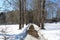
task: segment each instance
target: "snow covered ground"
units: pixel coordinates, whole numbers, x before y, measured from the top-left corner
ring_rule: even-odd
[[[45,30],[42,30],[38,31],[42,34],[39,35],[42,35],[42,38],[43,36],[45,40],[60,40],[60,22],[56,23],[45,23]]]
[[[35,40],[35,38],[27,34],[26,32],[27,32],[28,29],[29,29],[28,27],[29,27],[30,24],[27,25],[24,24],[24,28],[23,28],[19,30],[19,25],[18,24],[15,24],[14,25],[12,24],[12,25],[0,25],[0,40],[4,40],[5,37],[7,40],[24,40],[25,39],[25,40],[31,40],[32,37],[32,40]],[[38,39],[38,40],[60,40],[60,22],[57,23],[45,23],[45,30],[40,29],[37,25],[33,24],[35,29],[36,30],[38,31],[39,36],[42,38]],[[40,29],[40,30],[39,29]],[[39,30],[39,31],[38,30]],[[37,39],[36,40],[37,40]]]
[[[26,30],[27,26],[28,25],[24,25],[24,28],[23,28],[19,30],[19,25],[17,24],[13,24],[15,25],[0,25],[0,40],[4,40],[6,37],[6,40],[23,40],[23,39],[27,34],[26,32],[27,28]]]
[[[31,24],[26,25],[24,24],[24,28],[23,28],[19,30],[19,25],[18,24],[15,24],[13,25],[13,24],[12,25],[0,25],[0,40],[4,40],[6,38],[6,40],[28,40],[28,39],[31,40],[32,39],[32,40],[35,39],[35,40],[38,40],[30,35],[31,35],[27,34],[27,31],[29,29],[29,27]],[[38,31],[39,29],[37,25],[33,24],[35,27],[34,28],[35,28],[35,30],[37,30]],[[30,37],[32,38],[30,39]],[[27,36],[27,37],[26,36]],[[26,38],[25,38],[26,37]]]

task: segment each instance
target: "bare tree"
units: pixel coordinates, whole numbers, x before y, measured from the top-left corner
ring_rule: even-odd
[[[19,0],[20,6],[19,4],[20,10],[20,21],[19,25],[20,25],[19,29],[21,29],[24,25],[25,24],[27,23],[27,18],[26,20],[27,16],[26,13],[27,15],[26,10],[26,0]]]
[[[33,0],[31,2],[29,2],[27,0],[24,1],[24,0],[20,0],[20,29],[22,24],[24,24],[24,21],[26,23],[27,21],[29,21],[28,23],[32,22],[31,23],[34,23],[37,24],[38,26],[40,26],[40,22],[43,29],[44,27],[42,25],[44,24],[44,18],[46,17],[44,15],[45,15],[45,1],[44,0]],[[26,10],[24,10],[24,7]],[[26,3],[28,4],[26,5]],[[27,1],[27,2],[26,1]],[[29,6],[29,7],[28,7]],[[25,13],[26,12],[26,13]]]

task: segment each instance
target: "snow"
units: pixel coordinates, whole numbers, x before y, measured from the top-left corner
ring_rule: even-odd
[[[60,23],[45,23],[45,29],[48,30],[55,30],[53,29],[57,30],[60,29]]]
[[[24,39],[27,40],[38,40],[38,39],[28,34],[26,38]]]
[[[25,39],[25,40],[28,40],[28,39],[31,40],[30,37],[34,40],[37,39],[33,37],[31,35],[29,35],[26,33],[29,28],[30,25],[33,25],[36,31],[38,31],[38,33],[40,37],[40,40],[60,40],[60,22],[57,23],[45,23],[44,25],[45,25],[45,30],[41,29],[37,25],[34,24],[28,24],[27,26],[25,23],[23,28],[19,30],[19,24],[12,24],[12,25],[0,25],[0,40],[3,40],[4,39],[4,34],[5,36],[7,35],[8,40],[22,40]],[[4,30],[2,31],[2,30]],[[5,34],[7,34],[5,35]],[[39,30],[39,31],[38,30]],[[26,38],[25,38],[26,37]]]
[[[33,25],[35,30],[38,31],[40,28],[35,24],[30,23],[26,26],[29,28],[26,29],[29,29],[30,25]]]
[[[51,40],[60,40],[60,30],[56,31],[57,30],[53,30],[51,31],[43,31],[41,32],[44,37],[46,38],[44,39]]]
[[[24,39],[27,40],[26,38],[28,38],[29,39],[31,37],[26,33],[27,31],[28,30],[30,25],[33,25],[36,31],[38,31],[39,29],[37,25],[33,24],[30,23],[27,26],[25,23],[23,28],[19,30],[19,24],[12,24],[12,25],[0,25],[0,40],[3,40],[4,39],[4,35],[5,35],[5,37],[7,36],[9,40],[23,40]],[[38,40],[37,39],[31,36],[32,39]],[[2,30],[3,30],[3,31]],[[27,36],[27,37],[26,37]],[[26,37],[26,38],[25,37]]]
[[[24,25],[24,28],[23,28],[19,30],[19,25],[17,24],[13,25],[0,25],[0,32],[3,28],[7,33],[7,34],[11,34],[11,35],[15,34],[19,34],[23,32],[26,28],[28,26]]]
[[[24,24],[24,28],[23,28],[19,30],[19,24],[16,24],[12,25],[0,25],[0,40],[4,39],[4,34],[6,38],[7,36],[9,39],[10,40],[17,40],[24,39],[22,38],[26,36],[26,34],[27,28],[26,30],[27,26],[27,25]],[[3,31],[2,32],[2,30],[3,30]],[[2,37],[3,37],[3,38],[2,39]]]
[[[44,39],[47,40],[60,40],[60,22],[58,23],[45,23],[45,30],[40,30],[39,32],[41,33],[42,37],[46,38]]]

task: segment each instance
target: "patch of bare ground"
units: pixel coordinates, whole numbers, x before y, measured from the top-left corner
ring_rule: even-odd
[[[39,36],[37,31],[35,30],[33,25],[32,24],[27,32],[29,34],[36,38],[40,37]]]

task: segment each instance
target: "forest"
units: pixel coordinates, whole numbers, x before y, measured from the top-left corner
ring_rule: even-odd
[[[59,13],[60,15],[59,10],[60,8],[58,2],[59,4],[59,0],[56,2],[51,1],[47,0],[12,0],[14,1],[10,0],[3,0],[3,4],[2,2],[3,6],[4,7],[0,7],[1,12],[0,13],[3,17],[4,16],[6,16],[1,18],[0,16],[1,23],[0,21],[0,24],[20,24],[20,27],[25,24],[32,23],[37,24],[40,28],[40,24],[43,28],[42,24],[43,26],[45,22],[50,22],[48,23],[56,22],[60,21],[60,18]],[[2,14],[3,12],[3,15]],[[5,14],[4,15],[4,13],[5,13]]]

